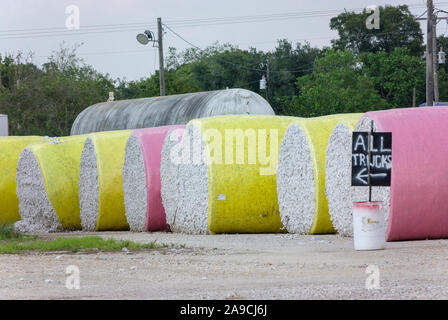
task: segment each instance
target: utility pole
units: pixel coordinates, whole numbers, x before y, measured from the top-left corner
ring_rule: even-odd
[[[437,44],[436,42],[437,38],[436,33],[437,19],[436,15],[433,15],[433,32],[432,36],[433,52],[433,62],[434,82],[434,101],[437,102],[439,101],[439,95],[438,76],[438,58],[437,53],[438,55],[437,48]]]
[[[416,87],[413,88],[412,103],[412,107],[416,107]]]
[[[160,87],[160,96],[165,96],[165,85],[164,70],[163,49],[163,39],[162,22],[160,16],[158,19],[157,17],[158,29],[158,39],[159,59],[159,67]]]
[[[436,29],[437,21],[442,20],[446,20],[448,23],[448,17],[437,17],[434,13],[434,8],[432,0],[427,0],[427,18],[416,18],[416,20],[427,20],[427,39],[426,62],[426,106],[433,106],[434,102],[438,102],[439,98],[438,71],[438,59]],[[440,11],[446,12],[447,11],[439,10]]]
[[[268,90],[270,81],[269,76],[269,58],[267,58],[266,69],[266,83],[267,81],[266,88],[266,99],[269,103],[269,99],[268,96],[269,98]]]
[[[426,62],[426,106],[433,106],[434,96],[434,74],[433,53],[434,55],[433,40],[434,9],[432,0],[427,0],[427,39]]]

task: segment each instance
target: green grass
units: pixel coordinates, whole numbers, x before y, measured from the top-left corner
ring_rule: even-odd
[[[7,240],[0,241],[0,254],[13,254],[31,252],[49,252],[54,251],[87,252],[92,252],[105,251],[109,252],[114,251],[121,251],[124,247],[131,251],[158,249],[167,247],[163,245],[158,245],[154,242],[144,243],[138,243],[127,240],[117,240],[112,238],[106,239],[96,236],[85,236],[83,237],[63,237],[52,240],[37,239],[39,238],[20,240]]]
[[[13,225],[11,224],[0,224],[0,240],[22,240],[31,239],[35,237],[24,235],[14,230]]]
[[[13,254],[31,252],[48,252],[55,251],[84,252],[93,252],[104,251],[108,252],[117,251],[122,251],[123,248],[133,251],[179,247],[173,244],[158,244],[154,241],[147,243],[138,243],[128,240],[118,240],[111,238],[107,239],[97,236],[69,237],[62,237],[54,239],[45,239],[35,236],[25,235],[15,231],[12,225],[0,225],[0,254]],[[183,248],[186,246],[179,246]]]

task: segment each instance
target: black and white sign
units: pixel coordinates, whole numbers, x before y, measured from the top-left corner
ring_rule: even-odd
[[[370,133],[370,142],[369,140],[369,132],[353,132],[352,149],[352,186],[369,186],[369,170],[368,165],[369,161],[369,150],[370,152],[370,186],[390,186],[391,178],[392,156],[392,133],[388,132],[378,132]]]

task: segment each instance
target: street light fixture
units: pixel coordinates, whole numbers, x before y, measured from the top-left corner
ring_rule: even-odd
[[[136,36],[138,42],[143,45],[147,45],[151,40],[154,44],[153,46],[154,46],[156,42],[154,35],[151,31],[147,30],[143,33],[141,33]]]
[[[142,33],[137,34],[136,38],[139,43],[146,46],[149,42],[153,42],[153,47],[158,47],[159,55],[159,68],[160,92],[160,96],[165,96],[165,90],[164,67],[163,54],[162,23],[161,18],[157,18],[158,30],[158,39],[156,40],[153,32],[149,30],[146,30]]]

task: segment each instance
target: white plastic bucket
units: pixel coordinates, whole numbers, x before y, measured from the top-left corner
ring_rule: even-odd
[[[381,201],[367,202],[354,202],[353,213],[354,246],[355,250],[377,250],[385,248],[385,222],[383,205]]]

